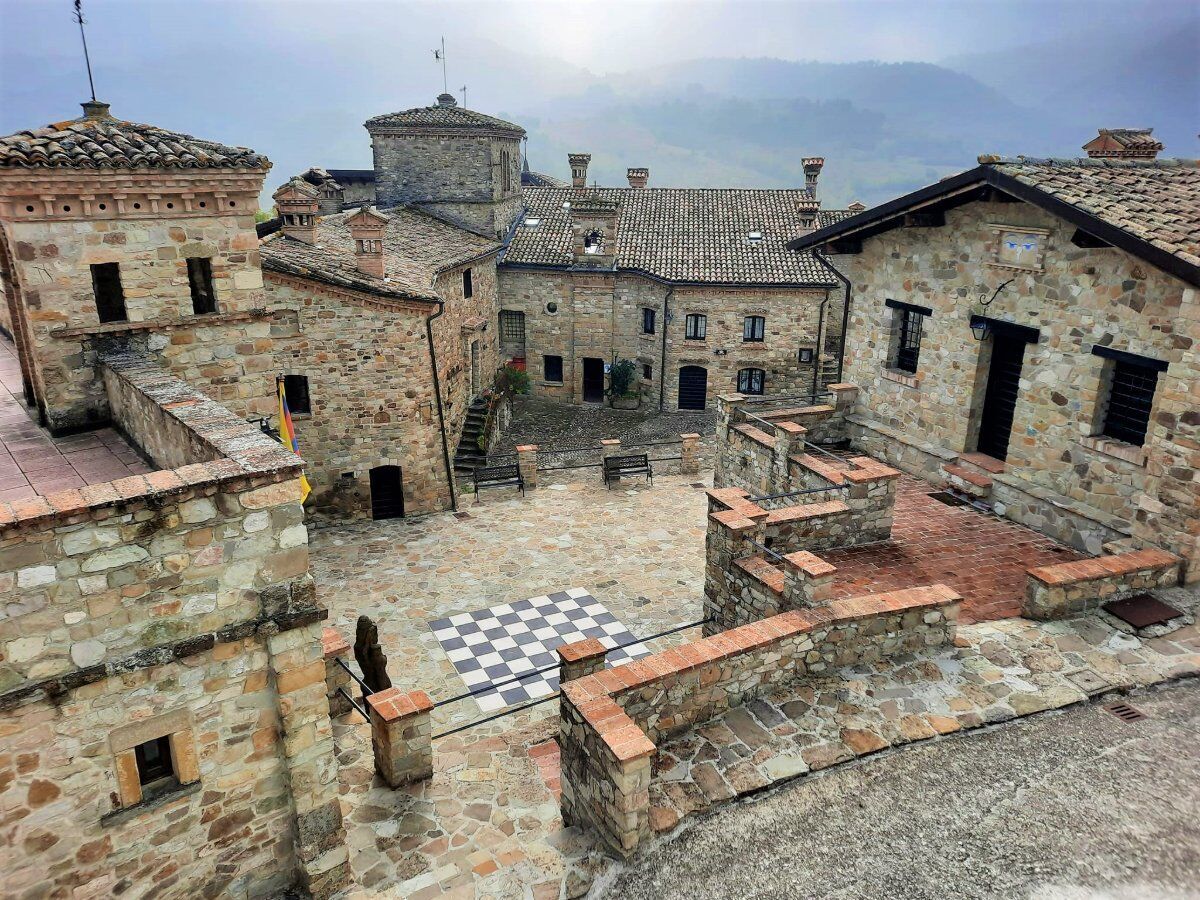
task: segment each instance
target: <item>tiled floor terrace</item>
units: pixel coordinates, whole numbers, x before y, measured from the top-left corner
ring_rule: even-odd
[[[138,452],[113,428],[105,428],[55,439],[36,423],[24,401],[20,368],[14,345],[0,335],[0,501],[12,501],[110,481],[130,475],[152,471]]]

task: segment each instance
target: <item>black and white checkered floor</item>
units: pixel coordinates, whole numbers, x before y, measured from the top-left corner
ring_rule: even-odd
[[[608,653],[607,663],[610,668],[647,655],[651,652],[634,638],[621,622],[583,588],[571,589],[429,622],[430,628],[470,691],[488,684],[507,682],[496,690],[475,696],[482,711],[491,711],[552,694],[558,689],[557,655],[554,651],[561,645],[594,637],[610,649],[626,643],[630,645]],[[514,682],[510,678],[554,665],[555,669]]]

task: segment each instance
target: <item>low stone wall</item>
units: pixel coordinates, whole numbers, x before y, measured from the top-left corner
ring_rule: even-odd
[[[562,770],[562,812],[565,823],[593,827],[612,850],[627,857],[649,833],[649,789],[656,742],[695,726],[782,683],[832,668],[948,644],[953,641],[960,597],[942,584],[838,601],[826,608],[790,611],[621,666],[577,679],[561,687],[559,740]]]
[[[603,460],[606,456],[647,455],[655,476],[674,475],[699,476],[704,463],[702,439],[698,433],[680,434],[679,439],[627,444],[617,439],[605,439],[592,446],[564,449],[544,448],[538,445],[520,445],[514,454],[502,454],[491,458],[488,465],[518,465],[527,490],[550,484],[589,482],[604,485]],[[461,491],[474,494],[470,476],[462,476],[459,483]],[[646,481],[644,475],[630,475],[623,480],[630,484]]]
[[[1022,609],[1024,616],[1041,620],[1063,618],[1095,610],[1105,603],[1157,588],[1174,586],[1180,583],[1182,561],[1180,557],[1158,549],[1147,549],[1031,569],[1028,574],[1027,590]]]

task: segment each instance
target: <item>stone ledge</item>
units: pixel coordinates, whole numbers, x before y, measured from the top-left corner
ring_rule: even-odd
[[[850,508],[844,501],[836,500],[816,503],[802,504],[794,506],[786,507],[768,512],[765,519],[765,524],[772,525],[801,520],[832,516],[850,512]]]
[[[891,368],[885,366],[880,369],[881,377],[885,380],[902,385],[909,388],[918,389],[920,385],[920,377],[914,374],[907,373]]]
[[[746,424],[740,424],[732,427],[731,430],[739,433],[748,439],[755,442],[768,449],[772,449],[776,446],[777,440],[776,438],[767,434],[760,429],[752,425]]]
[[[1182,561],[1180,557],[1165,551],[1152,548],[1138,551],[1035,568],[1028,571],[1029,577],[1045,584],[1056,586],[1076,584],[1094,579],[1133,574],[1139,572],[1167,567],[1178,564]]]
[[[56,338],[70,338],[130,333],[140,331],[155,331],[170,330],[176,328],[214,325],[273,318],[275,313],[263,307],[244,311],[175,317],[163,317],[138,321],[111,322],[94,325],[54,329],[50,331],[50,336]]]
[[[785,577],[783,572],[777,568],[763,555],[756,555],[739,559],[733,561],[733,565],[744,572],[774,594],[782,596],[785,586]]]
[[[1076,443],[1086,449],[1127,463],[1137,467],[1143,468],[1147,465],[1148,455],[1144,446],[1139,446],[1100,435],[1084,436],[1077,439]]]

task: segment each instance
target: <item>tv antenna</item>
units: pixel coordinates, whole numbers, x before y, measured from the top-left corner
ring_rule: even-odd
[[[463,85],[460,90],[461,90],[463,97],[463,107],[466,108],[467,106],[467,86]]]
[[[74,20],[78,23],[80,31],[91,94],[91,98],[93,102],[97,101],[92,71],[90,64],[90,58],[86,41],[86,36],[84,28],[85,21],[82,14],[81,5],[81,0],[74,0]]]
[[[448,88],[447,72],[446,67],[446,59],[445,42],[444,35],[441,39],[441,50],[436,49],[432,51],[436,62],[440,60],[443,70],[443,93],[449,93]]]

